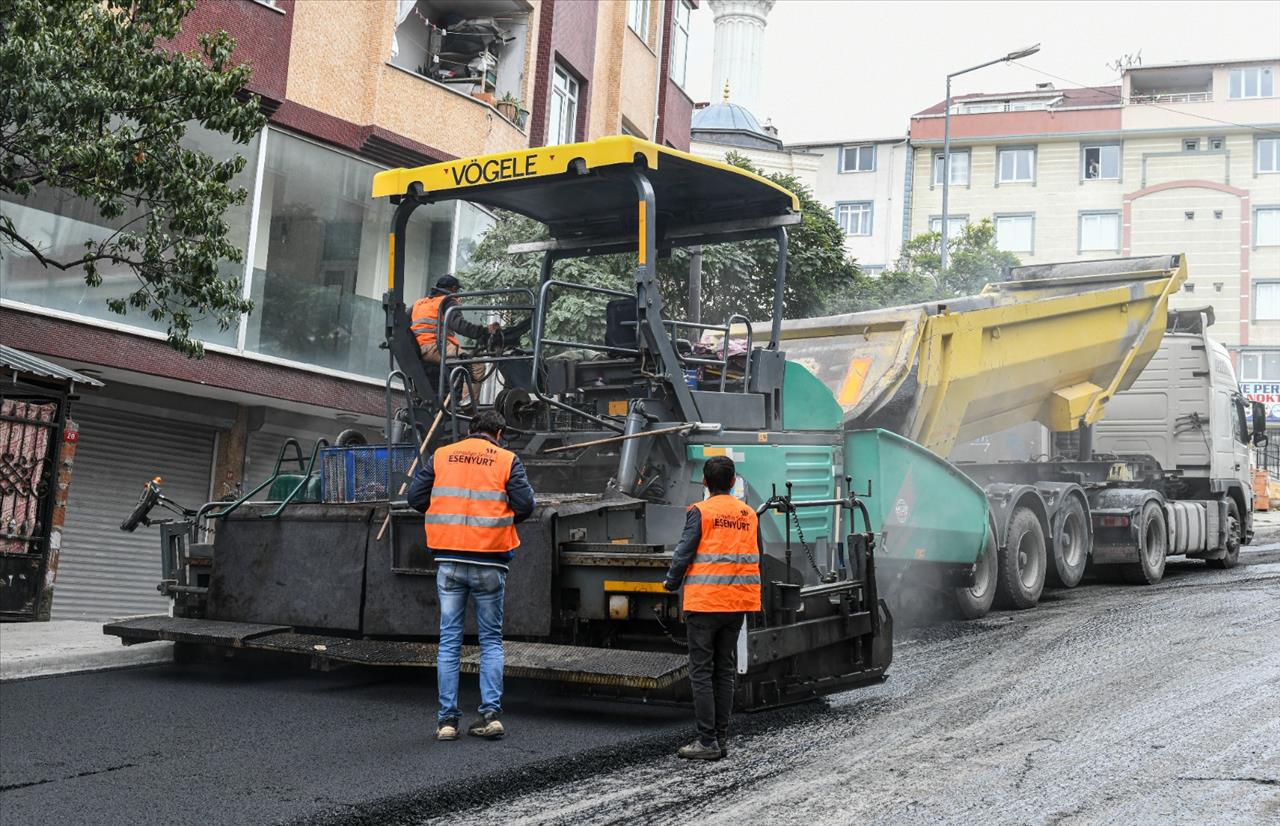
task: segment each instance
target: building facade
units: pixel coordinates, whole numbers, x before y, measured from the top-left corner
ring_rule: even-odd
[[[1188,256],[1189,281],[1172,302],[1175,307],[1213,306],[1216,319],[1212,334],[1234,351],[1243,380],[1280,383],[1280,129],[1280,59],[1137,67],[1125,71],[1121,86],[1059,90],[1046,83],[1024,92],[959,96],[953,100],[951,114],[952,153],[949,213],[953,233],[965,222],[990,218],[995,224],[998,245],[1030,263],[1178,252]],[[908,234],[941,227],[943,103],[911,117],[911,142],[914,149]]]
[[[284,438],[297,437],[306,449],[350,426],[380,439],[389,359],[381,348],[390,203],[370,198],[372,176],[381,170],[627,131],[686,150],[692,102],[673,77],[687,64],[689,0],[629,0],[625,3],[564,0],[385,0],[357,3],[296,2],[292,0],[199,0],[172,48],[191,49],[202,32],[225,29],[237,39],[236,58],[255,67],[249,89],[258,96],[269,123],[247,146],[193,127],[186,142],[221,158],[241,153],[248,161],[236,182],[249,196],[227,215],[231,240],[245,252],[242,264],[226,263],[225,274],[240,277],[256,309],[225,330],[205,322],[193,332],[207,348],[203,360],[188,359],[167,346],[164,328],[135,311],[119,317],[105,303],[137,288],[131,271],[104,269],[102,286],[86,289],[82,273],[52,270],[11,248],[0,257],[0,340],[104,380],[106,387],[77,403],[74,414],[81,426],[76,482],[69,505],[53,616],[93,618],[165,610],[154,588],[159,569],[154,534],[123,535],[118,529],[146,479],[161,475],[167,495],[190,506],[250,488],[270,474]],[[461,202],[442,202],[416,211],[406,251],[406,295],[423,294],[439,275],[465,267],[476,241],[493,220],[486,212]],[[56,252],[113,228],[85,204],[56,190],[1,205],[23,233]]]
[[[815,197],[830,208],[845,233],[845,249],[857,262],[864,273],[875,276],[896,262],[902,245],[906,223],[905,187],[912,154],[905,136],[887,138],[814,144],[788,144],[787,150],[817,156],[813,187]]]

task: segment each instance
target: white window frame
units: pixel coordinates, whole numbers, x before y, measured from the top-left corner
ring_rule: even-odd
[[[1035,183],[1036,177],[1036,146],[1010,146],[998,148],[996,155],[996,184]],[[1004,178],[1003,157],[1008,153],[1021,153],[1023,152],[1030,153],[1030,158],[1028,169],[1028,177],[1024,178],[1017,177]],[[1013,172],[1015,176],[1017,172],[1017,162],[1016,158],[1013,162]]]
[[[1280,321],[1280,281],[1272,280],[1254,281],[1252,288],[1251,321]],[[1260,313],[1261,303],[1259,296],[1265,287],[1268,293],[1274,293],[1274,298],[1276,305],[1275,315],[1268,315],[1264,316]]]
[[[1122,173],[1122,149],[1120,144],[1116,142],[1081,144],[1081,181],[1120,181]],[[1102,174],[1103,165],[1101,161],[1101,149],[1115,148],[1116,154],[1116,174],[1112,177],[1107,177]],[[1090,149],[1099,150],[1099,176],[1089,178],[1087,154]]]
[[[836,203],[835,216],[846,237],[863,237],[872,236],[874,229],[874,205],[872,201],[845,201]]]
[[[628,0],[628,27],[635,33],[647,44],[649,40],[651,4],[650,0]]]
[[[683,90],[687,81],[688,55],[688,49],[692,8],[686,0],[676,0],[673,9],[673,16],[669,65],[669,78]]]
[[[963,227],[969,225],[969,217],[966,213],[961,215],[951,214],[948,217],[948,222],[953,225],[959,222],[959,227],[949,230],[948,235],[949,240],[956,238]],[[931,215],[928,220],[928,230],[931,232],[941,232],[942,219],[941,215]],[[933,227],[936,222],[937,228]]]
[[[1077,227],[1077,253],[1094,252],[1120,252],[1122,245],[1122,236],[1123,232],[1121,212],[1116,210],[1086,210],[1078,212]],[[1115,246],[1085,246],[1084,224],[1087,218],[1113,217],[1115,221]]]
[[[580,90],[580,84],[575,76],[557,62],[553,68],[552,89],[549,97],[548,130],[546,145],[555,145],[574,142],[576,138]],[[564,128],[567,117],[568,129]]]
[[[876,146],[872,144],[860,144],[840,147],[839,170],[840,174],[874,172],[876,168]],[[869,153],[869,165],[863,169],[862,164]],[[854,163],[852,169],[848,165],[848,159],[852,156]]]
[[[1273,174],[1280,173],[1280,137],[1255,138],[1255,157],[1254,170],[1255,174]],[[1262,169],[1263,157],[1270,155],[1270,169]]]
[[[1228,99],[1237,100],[1261,98],[1275,97],[1275,72],[1271,66],[1252,66],[1228,70]],[[1248,94],[1249,74],[1256,74],[1254,89],[1254,94]]]
[[[971,152],[967,150],[954,150],[950,152],[952,158],[951,169],[951,186],[969,186],[971,177]],[[940,150],[932,154],[931,186],[940,187],[944,184],[942,178],[944,173],[943,154]],[[957,170],[955,159],[963,154],[967,158],[964,167],[964,179],[960,181],[956,180]]]
[[[1253,245],[1254,249],[1261,247],[1280,247],[1280,205],[1272,205],[1268,204],[1254,207],[1253,212]],[[1264,240],[1262,236],[1263,225],[1262,216],[1263,212],[1268,214],[1268,224],[1274,221],[1274,231],[1275,235]]]
[[[1000,250],[1010,252],[1034,255],[1035,243],[1035,214],[1030,212],[1020,213],[999,213],[992,216],[995,230],[995,243]],[[1030,228],[1027,249],[1016,249],[1000,246],[1000,222],[1010,220],[1024,220],[1030,221]]]

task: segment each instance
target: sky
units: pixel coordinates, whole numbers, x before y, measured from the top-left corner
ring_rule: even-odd
[[[999,64],[954,79],[952,94],[1032,89],[1037,82],[1052,81],[1058,88],[1119,84],[1119,73],[1105,64],[1140,52],[1143,65],[1280,56],[1280,1],[1232,2],[1225,0],[1162,0],[1158,2],[1071,2],[1012,0],[1002,2],[873,2],[869,0],[778,0],[768,18],[760,105],[754,113],[761,122],[770,117],[786,143],[905,135],[910,115],[945,98],[945,75],[1039,42],[1041,52],[1020,62],[1027,67]],[[720,101],[711,87],[713,16],[705,0],[691,19],[689,94],[697,101]]]

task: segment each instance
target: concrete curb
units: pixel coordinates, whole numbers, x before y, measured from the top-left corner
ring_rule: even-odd
[[[117,638],[103,635],[101,622],[55,621],[44,623],[6,624],[0,628],[0,683],[50,676],[93,672],[172,662],[174,645],[169,642],[151,642],[128,646],[122,645]]]

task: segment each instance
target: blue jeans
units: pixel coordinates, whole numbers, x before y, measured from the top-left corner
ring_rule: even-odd
[[[498,567],[443,561],[438,564],[437,587],[440,606],[440,637],[437,661],[439,704],[438,721],[459,718],[458,701],[459,665],[467,600],[469,595],[474,603],[478,629],[480,653],[480,713],[501,712],[504,663],[502,641],[503,615],[506,571]]]

